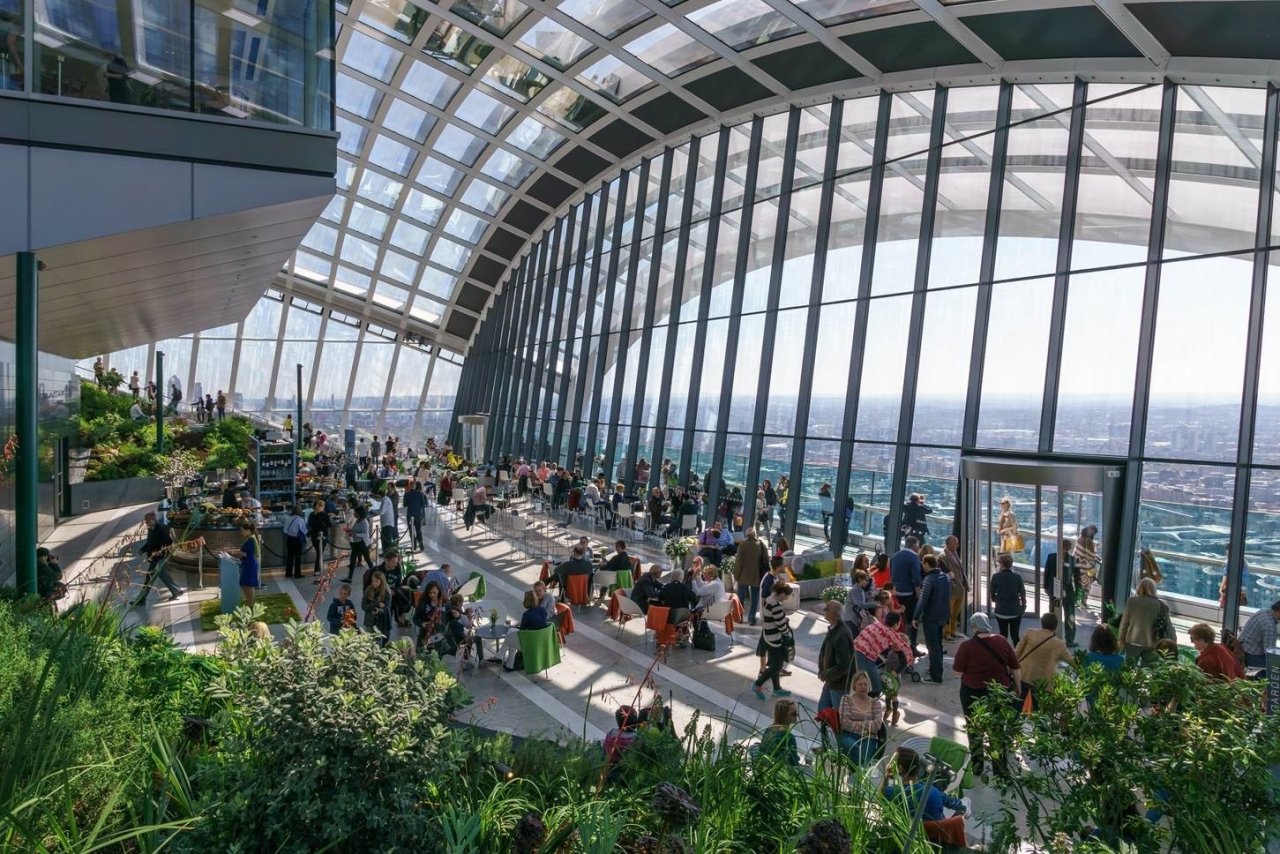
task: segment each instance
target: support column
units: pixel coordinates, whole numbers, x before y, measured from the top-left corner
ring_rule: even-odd
[[[17,257],[16,311],[15,326],[16,433],[17,445],[14,476],[15,486],[15,548],[17,588],[20,594],[35,596],[37,589],[35,553],[38,539],[38,340],[37,336],[38,302],[38,261],[35,252],[18,252]]]
[[[165,401],[167,392],[164,382],[163,371],[164,352],[156,350],[155,355],[155,374],[156,392],[154,404],[154,413],[156,432],[155,452],[161,455],[164,451],[163,426]]]
[[[295,420],[293,434],[293,441],[295,448],[295,454],[299,452],[301,448],[302,420],[302,379],[303,365],[297,362],[296,367]],[[385,397],[384,399],[384,412],[385,410]]]

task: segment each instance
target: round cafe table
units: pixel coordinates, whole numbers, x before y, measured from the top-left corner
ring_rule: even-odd
[[[503,647],[508,637],[512,631],[512,627],[502,624],[492,624],[475,629],[474,635],[476,639],[490,642],[493,646],[493,653],[487,660],[491,662],[501,662],[503,657]]]

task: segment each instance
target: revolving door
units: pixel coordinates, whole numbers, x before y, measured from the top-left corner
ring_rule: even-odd
[[[970,456],[962,457],[959,505],[961,547],[970,578],[969,611],[989,611],[988,588],[1000,554],[1009,554],[1013,560],[1013,570],[1022,576],[1026,591],[1026,611],[1035,616],[1050,609],[1050,600],[1061,597],[1061,571],[1053,590],[1045,584],[1045,564],[1050,555],[1071,554],[1062,541],[1077,542],[1082,531],[1094,526],[1094,550],[1097,556],[1096,581],[1083,587],[1082,615],[1086,621],[1105,618],[1105,603],[1114,603],[1117,589],[1127,589],[1130,567],[1121,565],[1118,553],[1125,471],[1123,462],[1080,463],[1038,458]],[[1001,536],[1002,501],[1007,500],[1022,543]]]

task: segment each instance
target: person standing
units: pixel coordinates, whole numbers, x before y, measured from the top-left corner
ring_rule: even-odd
[[[136,606],[144,606],[154,581],[158,579],[169,591],[171,601],[176,599],[185,593],[172,579],[166,566],[170,551],[174,543],[169,526],[158,520],[156,513],[148,512],[144,518],[148,531],[147,536],[140,548],[141,553],[145,554],[149,562],[142,589],[133,603]]]
[[[140,398],[141,384],[139,374],[137,370],[134,370],[131,375],[129,382],[129,388],[134,400],[136,401]]]
[[[410,489],[406,492],[404,501],[412,548],[416,551],[423,550],[422,524],[425,512],[426,498],[421,481],[415,481]]]
[[[257,588],[260,584],[259,544],[253,524],[247,521],[242,521],[239,526],[243,540],[237,555],[240,561],[239,582],[242,604],[249,607],[253,606]]]
[[[313,575],[318,577],[321,572],[321,565],[325,548],[328,542],[333,524],[332,519],[327,510],[323,499],[315,501],[311,515],[307,520],[307,534],[315,553]]]
[[[954,639],[962,622],[964,607],[968,597],[969,587],[967,571],[959,552],[959,538],[951,534],[946,539],[940,563],[950,577],[951,585],[950,616],[944,631],[944,640]]]
[[[855,638],[853,632],[843,619],[843,605],[833,598],[826,603],[824,611],[829,627],[820,647],[818,662],[818,675],[823,684],[818,704],[818,712],[828,708],[839,708],[841,700],[848,689],[853,662],[853,646]]]
[[[777,583],[763,606],[763,628],[762,637],[766,652],[766,665],[754,682],[753,689],[758,700],[766,699],[762,687],[766,681],[771,681],[774,697],[789,697],[791,692],[781,688],[780,674],[794,647],[794,638],[785,609],[785,604],[793,589],[785,583]]]
[[[1018,697],[1022,694],[1020,665],[1014,650],[1003,637],[993,634],[990,618],[984,613],[974,613],[970,620],[971,637],[959,645],[954,658],[953,670],[961,676],[960,700],[968,727],[972,725],[972,713],[976,700],[986,696],[997,686],[1010,690]],[[1001,747],[988,742],[974,733],[970,738],[973,772],[980,775],[985,771],[985,756],[988,751],[993,753],[993,762],[998,774],[1007,774],[1007,759]]]
[[[291,509],[291,514],[284,526],[283,532],[286,550],[286,578],[302,578],[301,568],[303,551],[305,550],[308,537],[308,526],[302,515],[301,507],[294,505]]]
[[[760,605],[760,591],[759,586],[767,569],[767,562],[764,548],[754,527],[748,527],[742,542],[738,547],[735,568],[738,598],[745,608],[749,599],[748,623],[753,626],[757,624],[757,617]]]
[[[828,483],[823,483],[820,487],[818,494],[823,527],[823,536],[824,542],[830,542],[830,525],[831,519],[834,513],[834,502],[831,485]]]
[[[363,624],[366,631],[378,631],[381,635],[380,644],[385,646],[390,637],[391,627],[391,617],[390,613],[391,593],[384,574],[380,571],[373,571],[371,575],[369,586],[364,587],[361,604],[363,615]]]
[[[1013,571],[1013,554],[1001,554],[998,558],[999,569],[991,578],[989,594],[1001,636],[1009,640],[1012,645],[1016,646],[1019,640],[1020,626],[1026,607],[1026,598],[1025,585],[1021,575]]]
[[[381,543],[383,552],[392,548],[398,543],[397,522],[395,507],[391,499],[384,490],[374,494],[379,500],[379,513],[381,532]]]
[[[1126,602],[1119,627],[1118,638],[1121,647],[1130,663],[1140,659],[1144,664],[1155,660],[1155,646],[1161,639],[1176,640],[1176,633],[1171,623],[1169,606],[1158,598],[1156,584],[1152,578],[1142,578],[1136,589],[1136,594]]]
[[[1050,691],[1054,683],[1059,663],[1072,664],[1074,659],[1065,642],[1056,636],[1058,621],[1056,613],[1049,611],[1040,616],[1041,627],[1028,630],[1022,637],[1015,650],[1020,666],[1023,684],[1028,686],[1032,693],[1032,704],[1039,703],[1039,694]]]
[[[1073,553],[1074,544],[1072,540],[1062,539],[1062,553],[1064,557],[1059,567],[1059,555],[1056,551],[1047,557],[1045,563],[1044,583],[1050,597],[1050,609],[1055,614],[1060,612],[1066,646],[1076,648],[1076,620],[1077,592],[1079,588],[1079,573]]]
[[[914,623],[923,629],[929,660],[929,676],[923,680],[933,684],[941,684],[943,671],[943,629],[950,617],[952,587],[950,577],[940,569],[936,555],[927,555],[922,562],[924,574],[920,596],[914,614]]]
[[[890,575],[898,601],[903,608],[907,619],[910,620],[915,611],[923,580],[922,564],[918,555],[919,541],[915,536],[907,536],[904,547],[893,554],[889,561]],[[918,632],[914,621],[909,626],[908,633],[913,652],[918,658],[922,655],[918,647]]]
[[[227,400],[226,396],[223,390],[219,389],[215,403],[217,412],[218,419],[221,420],[225,419]]]

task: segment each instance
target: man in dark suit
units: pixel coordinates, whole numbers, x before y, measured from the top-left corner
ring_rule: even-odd
[[[166,566],[170,548],[175,544],[168,524],[158,521],[155,512],[148,512],[144,518],[148,528],[147,537],[139,551],[148,557],[149,563],[145,579],[141,591],[132,604],[136,606],[143,606],[156,578],[170,591],[170,599],[175,600],[185,593],[172,579]]]

